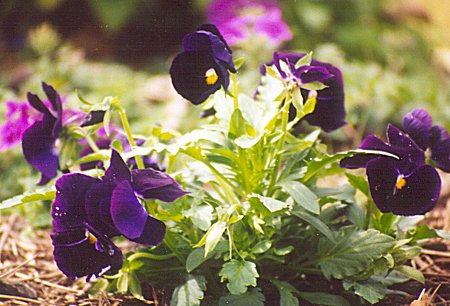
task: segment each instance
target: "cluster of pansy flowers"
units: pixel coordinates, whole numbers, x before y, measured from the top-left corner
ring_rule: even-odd
[[[432,126],[432,119],[424,109],[415,109],[404,117],[402,131],[392,125],[388,125],[387,132],[388,144],[373,135],[368,136],[360,145],[359,149],[381,151],[380,154],[358,154],[352,157],[344,158],[341,162],[341,166],[347,168],[366,168],[371,195],[377,207],[383,212],[391,212],[398,215],[412,215],[423,214],[429,211],[436,205],[440,192],[441,181],[438,173],[433,166],[425,163],[429,160],[443,171],[450,172],[450,140],[448,132],[441,126]],[[212,25],[203,25],[195,33],[186,35],[183,41],[184,52],[176,56],[171,68],[171,76],[174,87],[180,94],[194,104],[199,104],[206,100],[211,94],[222,88],[226,91],[229,84],[229,71],[235,72],[231,56],[231,52],[219,31]],[[321,62],[313,58],[307,63],[302,64],[302,59],[307,54],[295,53],[281,53],[275,52],[272,61],[261,67],[260,71],[263,75],[267,73],[267,67],[274,66],[288,91],[299,88],[304,101],[313,95],[316,101],[315,110],[303,118],[310,124],[321,128],[328,133],[345,125],[344,88],[342,74],[338,68],[329,63]],[[212,70],[222,72],[214,81],[210,79]],[[195,55],[188,55],[194,45],[198,48]],[[200,49],[205,56],[200,58]],[[204,36],[202,41],[198,36]]]
[[[418,108],[404,116],[402,124],[403,131],[391,124],[387,127],[387,136],[388,144],[374,135],[370,135],[364,139],[359,148],[367,150],[375,150],[389,153],[395,156],[379,154],[360,154],[341,160],[341,167],[352,169],[365,167],[368,178],[371,195],[375,204],[381,212],[390,212],[397,215],[416,215],[423,214],[434,208],[439,198],[441,185],[440,177],[433,165],[446,172],[450,172],[450,136],[444,127],[437,125],[433,126],[431,116],[423,109]]]
[[[117,271],[123,265],[123,257],[120,249],[115,246],[111,239],[117,236],[123,236],[132,241],[145,245],[157,245],[163,240],[165,232],[165,224],[149,215],[140,200],[155,199],[167,202],[172,202],[186,194],[179,184],[171,177],[159,169],[151,158],[144,158],[146,169],[136,169],[136,162],[131,158],[126,164],[118,152],[112,148],[110,163],[102,178],[93,177],[80,173],[65,173],[56,182],[56,196],[52,208],[53,227],[55,232],[51,236],[53,242],[55,260],[62,273],[71,278],[87,276],[87,280],[101,275],[107,271]],[[32,107],[44,115],[23,132],[22,145],[25,158],[31,166],[41,173],[40,186],[57,177],[59,166],[59,154],[56,148],[57,139],[64,137],[62,120],[63,116],[61,97],[52,86],[43,82],[43,89],[50,102],[49,108],[37,95],[29,93],[28,100]],[[85,126],[102,122],[103,113],[90,114],[86,120],[80,120],[80,125]],[[92,168],[103,168],[103,163],[81,164],[82,171]],[[111,143],[110,139],[101,139],[96,143],[103,148],[109,148]],[[80,155],[90,154],[90,149],[84,149]]]

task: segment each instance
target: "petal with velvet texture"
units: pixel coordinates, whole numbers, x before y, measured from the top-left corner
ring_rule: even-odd
[[[418,108],[414,108],[411,112],[407,114],[403,117],[402,126],[404,131],[409,134],[414,141],[421,149],[425,150],[429,147],[430,143],[431,132],[432,124],[432,119],[426,110]]]

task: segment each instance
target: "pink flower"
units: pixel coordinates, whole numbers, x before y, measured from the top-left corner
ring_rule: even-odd
[[[226,40],[231,46],[245,40],[255,34],[262,36],[271,41],[276,45],[280,44],[284,41],[290,40],[293,36],[286,23],[283,21],[281,11],[276,1],[266,0],[217,0],[211,2],[207,11],[209,22],[215,24],[223,35]]]
[[[43,116],[35,110],[26,102],[7,101],[6,104],[7,111],[6,112],[6,120],[0,127],[0,151],[4,151],[19,144],[22,138],[23,132],[35,122]]]

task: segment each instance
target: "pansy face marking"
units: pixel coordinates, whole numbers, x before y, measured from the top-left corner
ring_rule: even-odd
[[[205,80],[207,85],[213,85],[217,82],[219,78],[214,68],[211,68],[207,70],[205,74]]]
[[[400,190],[407,185],[405,178],[404,179],[403,175],[399,175],[396,182],[395,186],[397,190]]]

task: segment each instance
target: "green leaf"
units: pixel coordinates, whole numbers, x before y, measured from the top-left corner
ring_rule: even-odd
[[[142,289],[140,283],[140,281],[137,276],[136,273],[132,272],[129,272],[130,274],[129,282],[128,287],[130,293],[137,299],[143,299],[142,293]]]
[[[306,54],[295,63],[295,69],[297,69],[301,67],[301,66],[310,65],[312,60],[312,52],[310,52]]]
[[[281,187],[293,198],[296,203],[308,211],[316,214],[320,214],[320,208],[317,196],[307,187],[303,184],[299,182],[295,181],[280,181],[277,185]]]
[[[201,301],[204,297],[204,292],[206,289],[206,279],[202,276],[194,276],[189,274],[186,278],[186,282],[180,286],[176,287],[172,295],[172,298],[170,304],[172,306],[199,306]]]
[[[340,296],[322,292],[299,292],[300,297],[315,305],[337,306],[350,306],[350,304],[347,300]]]
[[[251,253],[256,254],[260,254],[265,252],[270,249],[270,248],[272,245],[271,241],[266,240],[258,242],[253,248],[252,247]]]
[[[309,213],[302,210],[298,208],[294,208],[292,211],[292,215],[293,214],[306,222],[312,226],[326,237],[331,241],[335,240],[333,232],[330,229],[326,224],[319,219]]]
[[[289,205],[285,202],[281,201],[271,198],[262,196],[257,194],[254,194],[250,196],[253,197],[258,198],[261,203],[272,213],[283,209],[284,208],[288,206]]]
[[[200,229],[204,231],[205,231],[209,229],[211,225],[211,221],[213,218],[213,209],[210,205],[204,204],[205,205],[201,205],[195,206],[183,212],[183,213],[186,217],[190,217],[194,225]]]
[[[186,262],[186,269],[189,273],[196,269],[199,266],[204,262],[213,256],[213,253],[209,253],[208,256],[205,256],[205,251],[203,247],[195,249],[188,255]]]
[[[256,269],[256,265],[252,262],[246,261],[240,261],[233,259],[231,261],[224,264],[219,274],[221,277],[221,281],[228,280],[227,288],[231,294],[239,295],[247,292],[247,286],[251,286],[256,287],[257,282],[255,278],[259,277],[258,273]]]
[[[369,186],[367,180],[363,177],[355,175],[349,173],[345,173],[345,175],[347,178],[350,185],[356,189],[361,191],[362,193],[368,197],[370,197],[370,193]]]
[[[423,284],[425,284],[425,279],[423,274],[418,270],[410,266],[402,265],[400,266],[395,267],[395,270],[410,278],[415,280]]]
[[[234,65],[236,70],[240,70],[239,69],[245,62],[245,61],[244,57],[241,57],[234,60]]]
[[[361,282],[351,281],[344,281],[343,284],[344,289],[349,291],[353,291],[356,295],[360,296],[366,300],[370,303],[374,304],[382,300],[385,296],[387,292],[387,288],[382,284],[378,282],[371,280]]]
[[[35,191],[26,192],[22,194],[6,200],[0,203],[0,210],[12,207],[17,205],[34,202],[34,201],[53,200],[56,194],[56,190],[54,185],[50,185],[45,187],[36,189]]]
[[[220,298],[219,301],[219,306],[264,306],[265,298],[260,289],[258,288],[254,288],[243,294],[237,295],[229,294]]]
[[[299,291],[294,287],[290,284],[284,281],[272,280],[272,283],[276,286],[279,291],[280,295],[280,306],[298,306],[299,302],[297,298],[295,297],[293,293],[299,294]]]
[[[205,245],[205,256],[206,256],[212,251],[213,251],[216,246],[219,242],[222,237],[223,234],[226,229],[227,223],[222,221],[218,221],[210,227],[206,233],[202,238],[194,247],[199,247]]]
[[[333,277],[339,279],[352,276],[364,271],[368,271],[371,267],[373,262],[377,259],[385,255],[395,244],[394,239],[375,230],[371,229],[364,231],[360,231],[353,227],[346,227],[334,233],[335,242],[320,237],[318,247],[318,263],[325,277],[328,278]]]
[[[434,230],[438,236],[445,239],[450,240],[450,232],[449,232],[445,230],[436,229]]]

